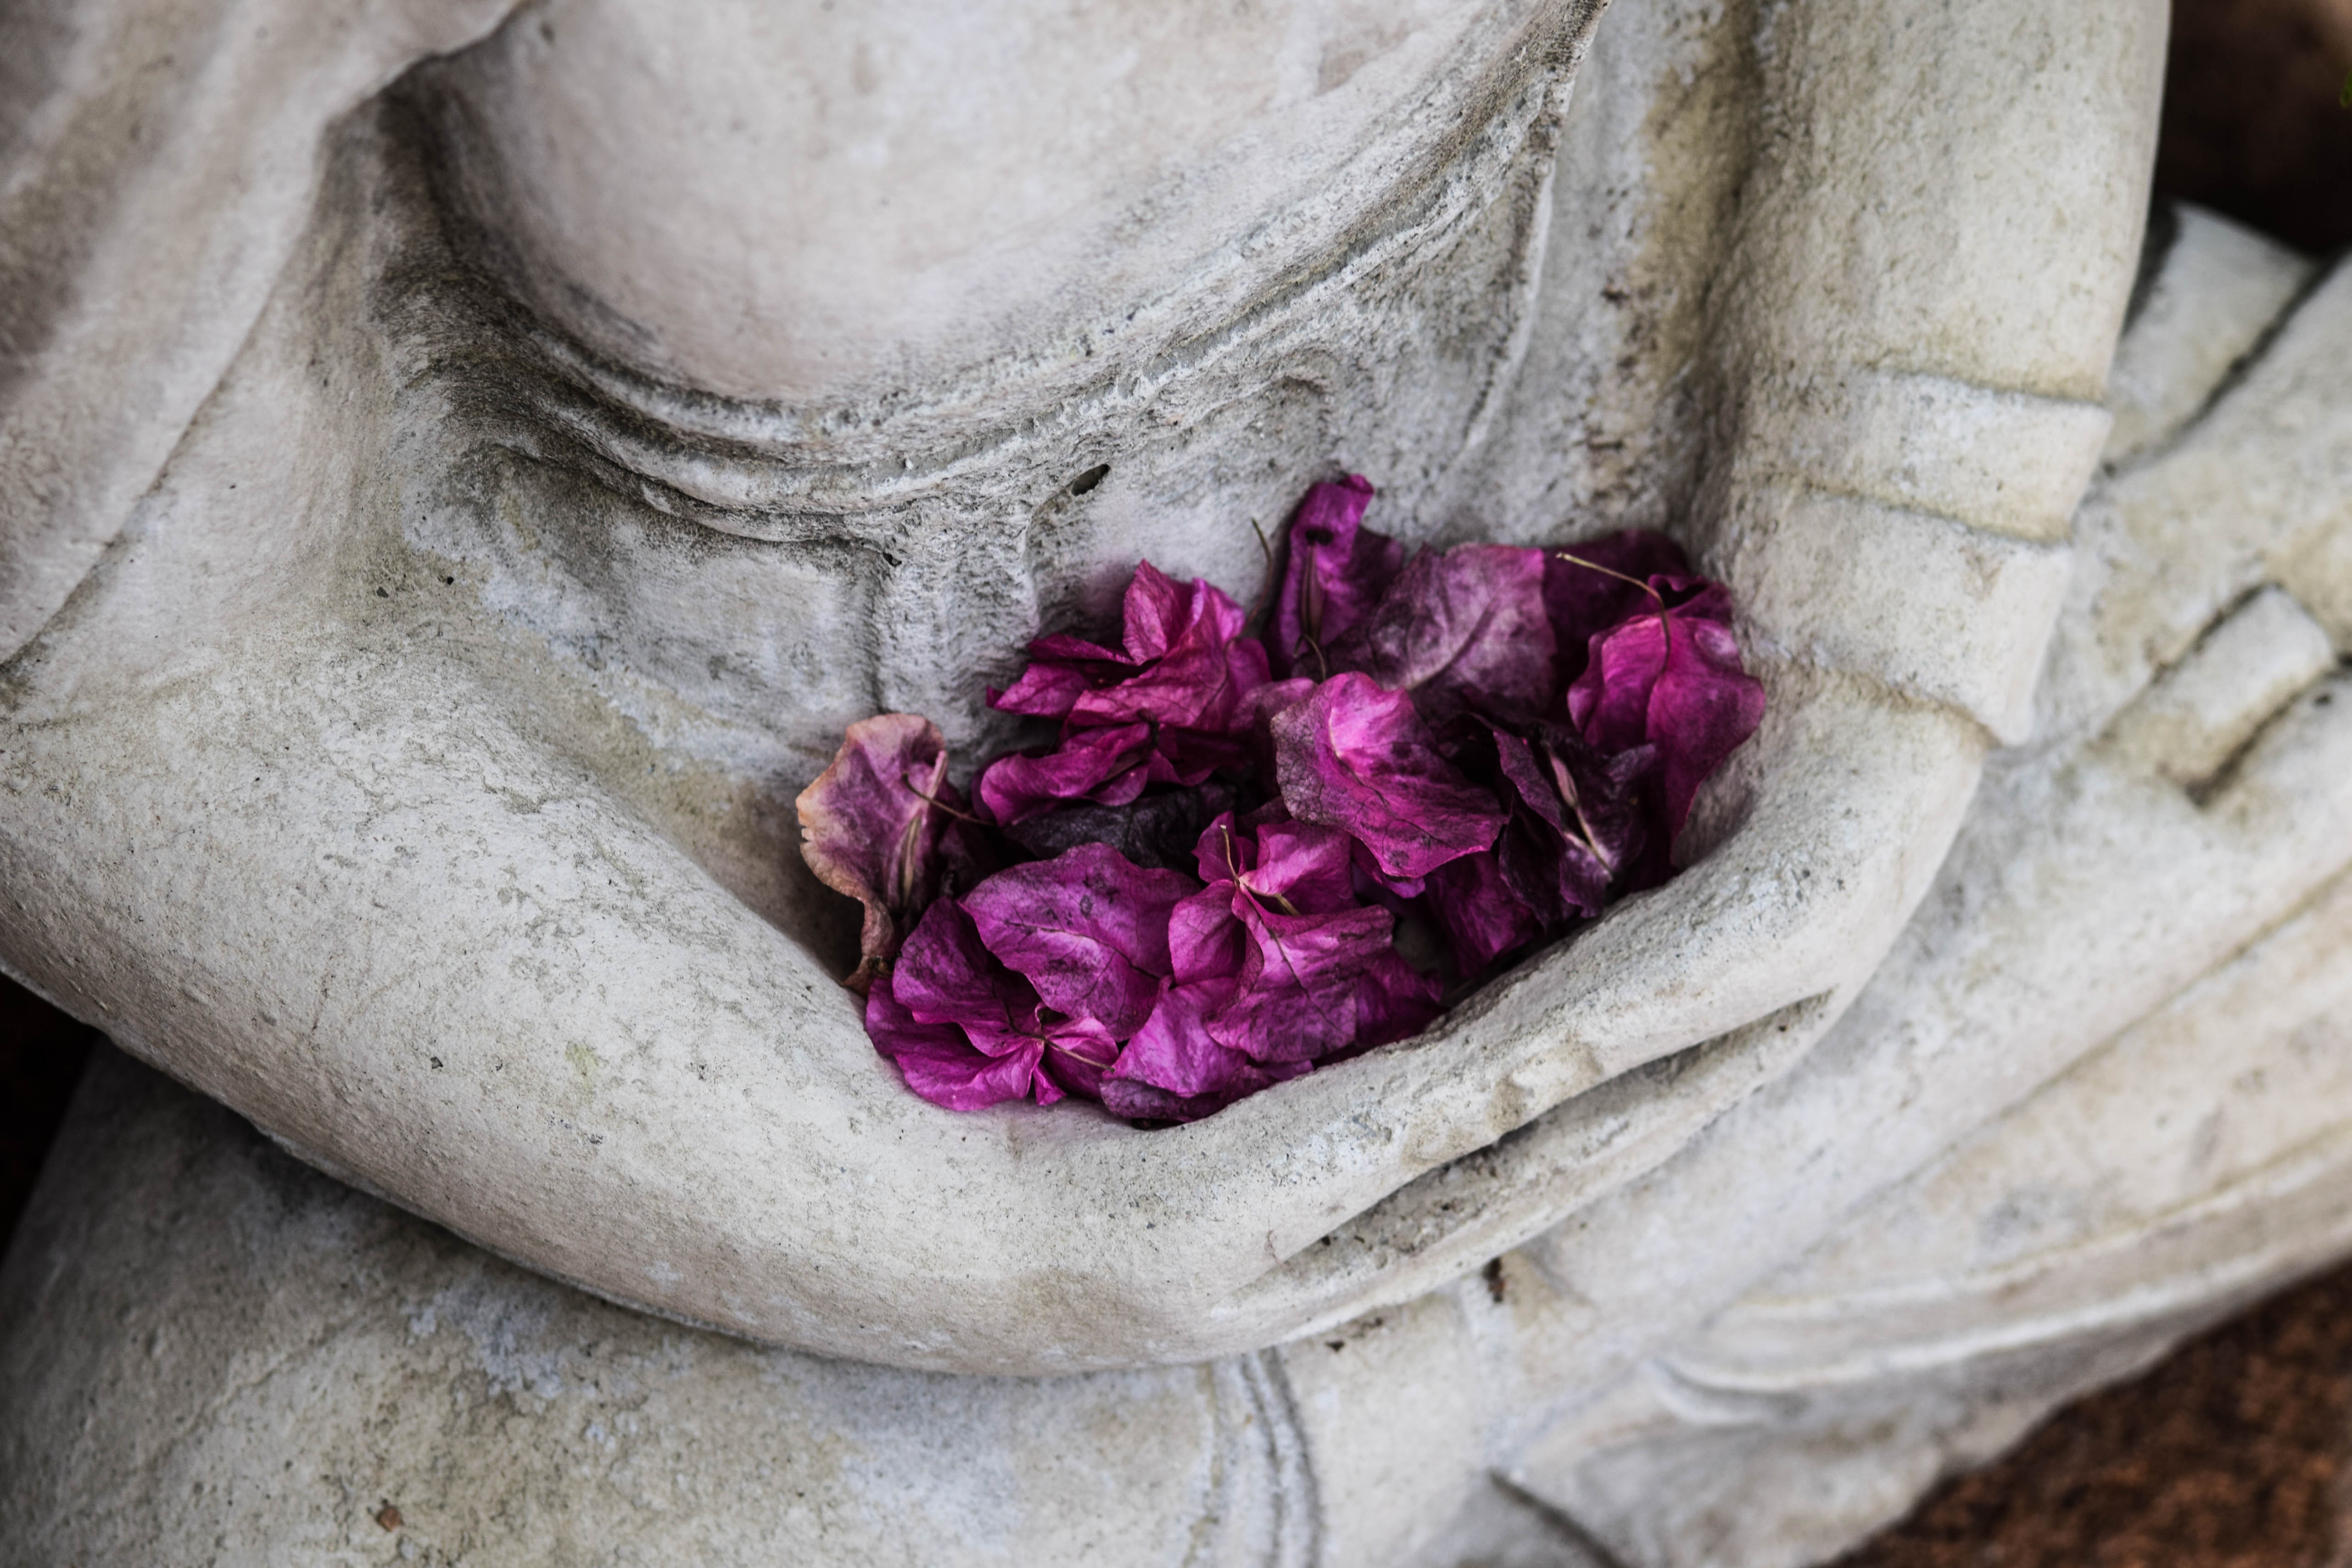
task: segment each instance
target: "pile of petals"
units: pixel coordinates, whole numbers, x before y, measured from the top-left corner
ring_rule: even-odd
[[[994,758],[960,792],[939,729],[917,716],[886,715],[853,725],[834,763],[799,799],[806,861],[824,882],[864,904],[860,964],[847,984],[865,994],[867,1032],[917,1094],[954,1109],[1078,1096],[1144,1123],[1188,1121],[1315,1067],[1414,1034],[1489,973],[1673,873],[1669,852],[1701,784],[1761,722],[1765,694],[1740,664],[1725,588],[1692,575],[1677,547],[1657,533],[1624,532],[1562,551],[1481,544],[1415,554],[1360,524],[1373,488],[1353,477],[1311,490],[1289,529],[1260,635],[1223,591],[1138,566],[1116,647],[1056,634],[1031,643],[1032,664],[992,705],[1060,726],[1051,747]]]

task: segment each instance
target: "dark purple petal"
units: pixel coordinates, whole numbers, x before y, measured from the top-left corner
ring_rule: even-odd
[[[803,858],[821,881],[864,904],[860,964],[845,983],[863,992],[894,958],[909,927],[938,892],[940,867],[940,839],[947,816],[934,802],[953,796],[946,782],[947,753],[937,727],[916,716],[891,714],[852,724],[832,764],[796,800]]]
[[[1034,1088],[1042,1104],[1060,1098],[1061,1089],[1044,1080],[1038,1069],[1045,1051],[1044,1041],[1031,1041],[1022,1048],[993,1057],[975,1048],[956,1024],[922,1022],[897,1001],[892,990],[892,976],[879,976],[866,998],[866,1027],[878,1052],[897,1064],[908,1086],[924,1099],[957,1111],[971,1111],[1026,1095]]]
[[[1391,953],[1393,919],[1385,908],[1361,907],[1323,915],[1288,916],[1260,906],[1248,909],[1240,922],[1247,938],[1239,987],[1231,1004],[1206,1022],[1212,1037],[1259,1061],[1310,1061],[1352,1046],[1358,1034],[1358,981],[1376,959]]]
[[[1396,540],[1360,527],[1361,517],[1375,491],[1360,475],[1311,487],[1286,535],[1284,568],[1266,637],[1272,669],[1278,677],[1299,674],[1320,677],[1327,670],[1318,654],[1366,618],[1403,564],[1404,549]]]
[[[1237,981],[1245,964],[1249,942],[1235,911],[1235,883],[1223,881],[1178,903],[1171,910],[1168,935],[1172,975],[1180,988],[1221,981]]]
[[[1405,694],[1383,691],[1366,675],[1345,672],[1272,720],[1276,771],[1283,800],[1295,819],[1346,831],[1365,845],[1382,872],[1393,877],[1418,877],[1450,860],[1490,847],[1504,820],[1495,797],[1469,782],[1437,752],[1430,731]]]
[[[1154,1012],[1126,1047],[1111,1077],[1142,1082],[1181,1097],[1246,1092],[1257,1073],[1248,1057],[1218,1042],[1207,1031],[1204,1019],[1229,1006],[1235,984],[1229,978],[1172,988],[1161,997]]]
[[[1728,598],[1711,585],[1695,601],[1711,613],[1700,619],[1676,610],[1637,615],[1593,641],[1590,664],[1569,691],[1569,712],[1587,740],[1604,752],[1616,753],[1644,744],[1656,747],[1663,789],[1663,836],[1668,844],[1684,826],[1699,787],[1760,724],[1766,705],[1762,685],[1745,673],[1732,630],[1710,612]]]
[[[1447,862],[1428,875],[1425,894],[1426,905],[1445,935],[1458,975],[1473,977],[1501,955],[1534,941],[1543,934],[1544,922],[1505,876],[1499,855],[1490,851]]]
[[[1218,815],[1230,812],[1234,802],[1234,790],[1219,784],[1152,791],[1122,807],[1085,803],[1065,806],[1007,829],[1005,835],[1031,853],[1046,859],[1081,843],[1107,843],[1140,867],[1187,869],[1194,862],[1194,847],[1202,832]]]
[[[1385,688],[1412,692],[1422,713],[1434,724],[1466,706],[1490,713],[1535,716],[1549,705],[1559,690],[1555,637],[1544,598],[1548,559],[1541,549],[1470,544],[1442,553],[1422,551],[1403,569],[1367,619],[1326,646],[1332,669],[1361,671]]]
[[[1643,585],[1655,577],[1686,578],[1689,562],[1678,545],[1663,534],[1649,530],[1624,530],[1548,552],[1544,587],[1545,602],[1564,665],[1563,680],[1570,680],[1582,672],[1590,640],[1656,601]]]
[[[1169,916],[1178,901],[1200,890],[1193,879],[1179,872],[1139,868],[1106,844],[1080,844],[1054,860],[1013,867],[985,881],[961,901],[986,948],[1032,984],[1045,1005],[1062,1013],[1096,1019],[1121,1039],[1140,1027],[1151,1012],[1171,973]]]
[[[1067,736],[1058,750],[1041,756],[1008,756],[990,764],[975,782],[974,792],[983,810],[999,824],[1013,825],[1076,800],[1119,806],[1136,800],[1150,781],[1150,766],[1154,757],[1150,726],[1139,723],[1108,728],[1082,730]]]
[[[1357,1036],[1353,1049],[1360,1051],[1418,1034],[1443,1011],[1441,982],[1437,977],[1418,972],[1392,951],[1377,957],[1359,979],[1357,992]]]
[[[1655,752],[1645,745],[1608,758],[1570,730],[1544,726],[1538,743],[1504,732],[1495,733],[1500,789],[1513,814],[1495,849],[1506,882],[1549,928],[1602,913],[1612,888],[1643,849],[1646,836],[1635,785],[1654,769]]]
[[[1039,1000],[1031,986],[999,962],[982,941],[972,919],[951,900],[939,900],[929,907],[905,945],[892,977],[896,1002],[922,1022],[971,1025],[991,1031],[1024,1032],[1031,1028]]]

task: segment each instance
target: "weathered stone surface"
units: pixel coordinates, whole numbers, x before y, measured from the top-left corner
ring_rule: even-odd
[[[2078,518],[2078,579],[2055,639],[2038,742],[1997,758],[1936,886],[1864,995],[1791,1074],[1733,1111],[1656,1172],[1545,1238],[1529,1253],[1585,1306],[1593,1331],[1544,1369],[1555,1396],[1528,1393],[1533,1438],[1510,1472],[1635,1563],[1761,1568],[1818,1561],[1899,1513],[1935,1479],[1996,1453],[2062,1399],[2129,1372],[2250,1298],[2344,1254],[2352,1135],[2343,1022],[2352,964],[2352,686],[2291,565],[2347,528],[2324,498],[2347,402],[2308,370],[2352,346],[2331,277],[2277,322],[2242,327],[2242,292],[2189,287],[2251,241],[2193,212],[2183,215],[2119,359],[2204,379],[2146,399],[2178,421],[2122,441]],[[2242,476],[2228,509],[2204,513],[2212,548],[2182,548],[2200,502],[2221,506],[2230,474]],[[2248,364],[2202,347],[2224,335],[2269,340]],[[2270,255],[2257,275],[2294,276],[2296,258]]]
[[[2282,569],[2086,721],[2082,685],[2051,684],[2041,739],[1999,756],[1928,897],[1853,1007],[1797,1009],[1707,1049],[1628,1071],[1477,1156],[1451,1163],[1312,1250],[1318,1312],[1423,1279],[1428,1293],[1274,1348],[1203,1365],[1045,1379],[957,1378],[829,1361],[661,1323],[517,1270],[289,1162],[233,1117],[111,1056],[96,1069],[0,1288],[0,1548],[28,1563],[373,1550],[446,1562],[1150,1562],[1590,1568],[1589,1540],[1642,1568],[1796,1565],[1834,1555],[1951,1470],[1996,1452],[2061,1398],[2137,1368],[2185,1333],[2352,1245],[2352,683]],[[2101,591],[2071,594],[2053,665],[2217,596],[2162,545],[2179,507],[2166,483],[2206,484],[2237,441],[2307,471],[2328,461],[2342,395],[2311,382],[2282,403],[2282,371],[2342,343],[2326,286],[2292,313],[2244,375],[2179,430],[2114,460],[2082,514],[2084,558]],[[2291,563],[2341,527],[2295,508],[2235,524],[2236,551]],[[2125,356],[2227,371],[2151,337],[2210,329],[2187,308],[2141,313]],[[1448,1283],[1447,1248],[1507,1245],[1519,1211],[1549,1208],[1568,1220]],[[2231,237],[2189,215],[2159,262],[2152,299]],[[2238,399],[2283,416],[2310,446],[2286,445]],[[1722,1113],[1694,1139],[1678,1118],[1691,1105]]]
[[[296,1164],[228,1113],[110,1051],[95,1061],[0,1281],[0,1564],[386,1561],[512,1565],[692,1564],[1223,1564],[1587,1568],[1570,1533],[1481,1480],[1475,1457],[1485,1399],[1466,1363],[1462,1317],[1492,1308],[1483,1289],[1300,1347],[1205,1365],[1027,1381],[900,1372],[770,1349],[656,1321],[526,1273]]]
[[[848,159],[719,203],[712,116],[742,110],[752,144],[821,152],[802,103],[745,94],[784,42],[767,31],[668,35],[676,53],[633,57],[636,9],[585,1],[519,13],[495,37],[337,120],[299,235],[235,356],[163,467],[111,466],[105,559],[8,667],[0,840],[11,971],[332,1169],[559,1277],[751,1336],[908,1365],[1026,1372],[1180,1362],[1259,1346],[1416,1295],[1647,1168],[1827,1029],[1893,940],[1955,831],[1990,734],[2013,736],[2064,570],[2056,532],[2103,428],[2098,383],[2131,286],[2162,27],[2150,3],[1903,14],[1859,0],[1792,16],[1696,5],[1633,9],[1570,101],[1591,8],[1433,6],[1313,106],[1239,34],[1204,36],[1199,89],[1244,134],[1196,171],[1199,204],[1066,211],[1034,233],[1038,270],[883,376],[870,321],[774,337],[770,288],[847,314],[865,288],[975,287],[855,191],[856,136],[903,130],[910,159],[969,109],[973,155],[1122,191],[1135,174],[1119,131],[1173,89],[1140,64],[1133,97],[1000,90],[1099,68],[1084,31],[1016,30],[1024,54],[918,111],[891,93],[827,98]],[[785,806],[845,720],[883,706],[930,712],[969,760],[997,734],[978,698],[1041,622],[1085,613],[1138,554],[1250,596],[1263,568],[1254,530],[1334,463],[1375,474],[1407,538],[1569,538],[1635,520],[1675,528],[1747,601],[1773,716],[1701,808],[1688,874],[1475,998],[1422,1040],[1300,1080],[1188,1130],[1147,1134],[1079,1113],[957,1117],[913,1101],[875,1061],[834,976],[835,916],[792,859]],[[633,128],[614,177],[642,204],[632,225],[604,223],[553,134],[601,108]],[[811,20],[811,61],[871,44],[877,83],[938,80],[933,42]],[[758,238],[813,213],[864,270],[801,279]],[[55,510],[31,502],[5,517],[11,558],[79,576]],[[1614,1081],[1643,1133],[1612,1150],[1577,1097]],[[1659,432],[1622,458],[1565,450],[1657,413]],[[1297,38],[1346,34],[1350,12],[1290,6]],[[1704,1044],[1719,1071],[1626,1076]],[[241,210],[217,200],[186,221],[234,235]],[[1480,1200],[1422,1206],[1431,1173]],[[9,152],[44,178],[65,142]],[[1094,295],[1054,293],[1091,256]],[[740,58],[693,63],[720,36]]]

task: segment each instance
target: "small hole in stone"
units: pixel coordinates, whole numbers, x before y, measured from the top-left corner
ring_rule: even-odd
[[[1071,482],[1069,488],[1071,495],[1086,495],[1098,486],[1109,472],[1109,465],[1106,464],[1097,465],[1083,473]]]

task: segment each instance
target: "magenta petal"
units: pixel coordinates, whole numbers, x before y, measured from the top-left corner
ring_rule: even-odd
[[[1443,1012],[1441,983],[1436,976],[1420,974],[1391,951],[1376,959],[1359,980],[1357,990],[1358,1028],[1355,1049],[1361,1050],[1405,1039],[1422,1031]]]
[[[1009,756],[992,763],[975,782],[974,792],[983,809],[1000,824],[1013,824],[1051,810],[1066,802],[1083,800],[1119,806],[1136,800],[1149,781],[1147,768],[1152,755],[1150,726],[1139,723],[1108,728],[1081,730],[1067,737],[1059,749],[1040,757]]]
[[[982,944],[974,922],[951,900],[940,899],[929,908],[904,946],[891,978],[895,1002],[925,1023],[950,1022],[987,1030],[1021,1032],[1035,1013],[1037,998],[1026,981],[1008,971]]]
[[[1503,954],[1538,939],[1545,928],[1537,913],[1510,883],[1496,853],[1485,852],[1444,864],[1430,874],[1426,885],[1427,904],[1446,936],[1458,973],[1473,977]]]
[[[1266,638],[1274,673],[1280,677],[1297,673],[1320,676],[1327,669],[1314,651],[1328,648],[1367,617],[1403,563],[1404,549],[1396,540],[1360,527],[1361,518],[1375,491],[1362,476],[1349,476],[1343,482],[1313,486],[1287,532],[1283,572]]]
[[[1170,988],[1149,1019],[1129,1042],[1112,1076],[1143,1082],[1184,1097],[1244,1092],[1252,1086],[1253,1065],[1246,1056],[1218,1042],[1206,1031],[1205,1019],[1230,1004],[1234,985],[1230,979]]]
[[[1663,777],[1664,834],[1668,841],[1683,827],[1700,785],[1760,724],[1766,706],[1763,686],[1745,673],[1734,634],[1723,621],[1668,611],[1634,617],[1593,641],[1590,663],[1569,692],[1569,711],[1588,741],[1606,753],[1623,752],[1644,743],[1655,747]],[[1697,601],[1711,612],[1713,594]]]
[[[1545,602],[1546,555],[1539,549],[1470,544],[1442,553],[1423,550],[1396,577],[1369,618],[1327,646],[1332,668],[1361,671],[1385,688],[1413,692],[1418,708],[1434,724],[1467,706],[1487,713],[1536,715],[1548,706],[1557,692],[1555,636]]]
[[[1341,830],[1302,822],[1269,824],[1255,831],[1255,862],[1244,879],[1249,889],[1263,898],[1279,898],[1301,914],[1332,913],[1356,905],[1350,863],[1356,847],[1351,836]]]
[[[1393,877],[1418,877],[1450,860],[1490,847],[1504,820],[1494,796],[1472,784],[1441,756],[1406,694],[1383,691],[1364,674],[1348,672],[1321,684],[1309,697],[1276,716],[1272,724],[1277,776],[1284,802],[1296,820],[1342,829],[1366,845],[1381,871]]]
[[[1262,706],[1251,698],[1269,679],[1265,650],[1243,633],[1245,615],[1231,598],[1211,583],[1172,580],[1147,562],[1139,564],[1125,593],[1123,651],[1117,653],[1070,636],[1045,637],[1031,643],[1032,664],[1009,689],[990,695],[992,705],[1005,710],[1062,718],[1075,730],[1147,722],[1171,737],[1196,731],[1193,743],[1216,751],[1199,767],[1185,753],[1181,737],[1167,743],[1178,772],[1205,776],[1206,768],[1243,759],[1241,747]]]
[[[1171,911],[1168,936],[1172,974],[1179,987],[1193,987],[1212,982],[1238,980],[1246,960],[1249,940],[1234,910],[1234,883],[1220,881],[1201,893],[1179,902]]]
[[[1034,1084],[1044,1049],[1042,1041],[1031,1043],[1026,1049],[994,1057],[977,1050],[954,1023],[923,1023],[898,1003],[892,992],[890,975],[879,977],[867,996],[865,1025],[877,1051],[898,1066],[909,1088],[924,1099],[957,1111],[971,1111],[1026,1095]]]
[[[1263,644],[1242,635],[1244,616],[1230,597],[1208,582],[1174,583],[1146,564],[1140,566],[1129,597],[1129,643],[1139,654],[1136,673],[1123,680],[1084,694],[1068,712],[1073,724],[1101,725],[1147,720],[1168,728],[1226,735],[1246,727],[1248,694],[1269,682],[1267,660]],[[1139,604],[1150,606],[1142,627],[1136,625]],[[1143,595],[1147,576],[1158,587]]]
[[[1030,981],[1045,1005],[1060,1012],[1098,1020],[1115,1036],[1123,1038],[1141,1026],[1158,1002],[1165,980],[1171,974],[1169,924],[1172,906],[1200,887],[1181,872],[1140,869],[1107,845],[1090,842],[1072,849],[1051,861],[1013,867],[984,881],[961,901],[982,942],[996,956]]]
[[[864,904],[860,964],[846,983],[863,991],[892,961],[908,929],[938,892],[940,869],[940,839],[945,815],[932,803],[950,793],[946,785],[947,753],[940,733],[928,719],[892,713],[852,724],[831,765],[796,799],[804,860],[822,882]]]
[[[1213,984],[1173,988],[1141,1032],[1129,1045],[1115,1071],[1101,1082],[1101,1097],[1106,1108],[1117,1114],[1158,1121],[1190,1121],[1213,1113],[1236,1100],[1310,1070],[1307,1061],[1259,1063],[1212,1039],[1202,1020],[1224,1008],[1231,986]]]
[[[1570,680],[1580,672],[1590,640],[1655,602],[1643,585],[1657,577],[1686,578],[1689,563],[1680,547],[1663,534],[1649,530],[1626,530],[1548,551],[1543,596],[1563,660],[1574,666],[1565,673]]]
[[[1312,1061],[1349,1048],[1357,1040],[1357,983],[1366,969],[1391,949],[1394,920],[1384,908],[1360,907],[1330,915],[1287,916],[1261,909],[1249,910],[1242,923],[1250,941],[1239,988],[1231,1004],[1206,1023],[1213,1038],[1259,1061]]]
[[[1185,632],[1197,612],[1194,590],[1202,585],[1172,580],[1147,561],[1139,562],[1123,599],[1124,643],[1129,658],[1139,664],[1166,655]],[[1234,630],[1239,630],[1240,618],[1236,611]]]
[[[992,688],[986,695],[990,706],[1003,711],[1057,718],[1066,718],[1075,703],[1096,685],[1080,667],[1034,661],[1013,685],[1000,692]]]

